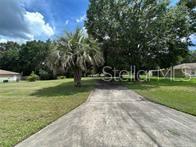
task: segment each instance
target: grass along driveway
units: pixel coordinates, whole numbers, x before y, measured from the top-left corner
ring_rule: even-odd
[[[13,145],[39,130],[58,118],[64,114],[70,111],[78,106],[82,103],[85,102],[90,92],[93,88],[95,84],[95,80],[87,79],[83,79],[83,87],[79,88],[73,87],[73,79],[68,79],[64,80],[43,81],[33,82],[28,82],[12,83],[0,84],[0,146],[9,146]]]
[[[134,90],[141,95],[152,101],[165,105],[178,110],[181,111],[194,115],[196,115],[196,78],[193,79],[189,81],[171,81],[167,79],[159,79],[161,80],[155,79],[150,80],[152,81],[146,82],[142,82],[136,83],[138,82],[132,83],[126,83],[129,88]]]

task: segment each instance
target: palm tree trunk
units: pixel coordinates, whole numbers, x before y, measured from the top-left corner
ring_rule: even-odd
[[[140,81],[141,79],[140,80],[140,75],[139,71],[135,66],[134,69],[135,67],[134,72],[134,81]]]
[[[140,81],[140,74],[137,73],[137,71],[134,75],[134,81]]]
[[[76,68],[74,71],[74,83],[75,87],[81,87],[81,74],[82,74],[80,69]]]

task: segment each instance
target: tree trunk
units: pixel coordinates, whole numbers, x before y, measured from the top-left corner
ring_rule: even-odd
[[[82,74],[80,69],[75,69],[74,72],[74,83],[75,87],[81,87],[81,74]]]
[[[134,81],[140,81],[141,79],[140,78],[140,74],[138,69],[136,68],[135,67],[134,74]]]
[[[134,76],[135,76],[134,79],[136,81],[140,81],[140,74],[139,74],[136,72]]]

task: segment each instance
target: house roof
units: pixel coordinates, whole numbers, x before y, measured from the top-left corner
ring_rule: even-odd
[[[9,71],[3,70],[0,69],[0,75],[20,75],[20,73],[13,72]]]
[[[196,63],[186,63],[182,64],[174,66],[174,69],[196,69]]]

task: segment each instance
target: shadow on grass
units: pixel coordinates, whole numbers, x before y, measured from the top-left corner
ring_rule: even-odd
[[[87,80],[82,81],[82,86],[80,87],[74,87],[74,83],[72,81],[68,82],[65,82],[56,86],[52,87],[51,87],[40,89],[35,92],[31,94],[31,96],[44,97],[62,96],[65,96],[72,95],[80,93],[87,92],[93,89],[95,85],[95,80],[91,79]]]

